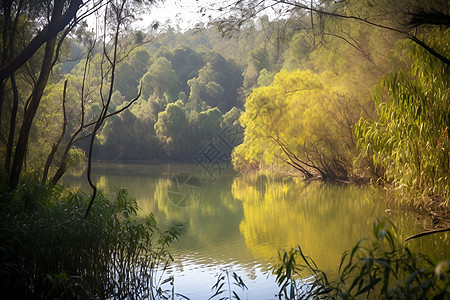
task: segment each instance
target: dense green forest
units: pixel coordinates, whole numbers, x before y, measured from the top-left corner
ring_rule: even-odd
[[[127,108],[121,113],[107,118],[98,129],[98,138],[94,140],[93,159],[105,160],[195,161],[202,151],[225,133],[234,133],[233,141],[217,149],[223,163],[232,161],[236,171],[266,169],[339,182],[364,182],[378,180],[397,186],[417,196],[422,195],[448,206],[449,188],[449,149],[448,128],[450,120],[448,65],[398,30],[389,30],[363,21],[386,9],[384,1],[372,6],[357,2],[333,5],[335,14],[346,11],[361,19],[299,15],[276,20],[265,17],[248,20],[238,32],[226,32],[227,27],[201,25],[181,33],[168,26],[161,28],[144,41],[142,32],[121,33],[124,50],[118,55],[108,113]],[[93,42],[88,33],[64,39],[60,52],[61,59],[51,72],[35,117],[27,151],[26,169],[30,172],[54,173],[63,158],[70,164],[81,160],[89,151],[88,124],[93,124],[102,110],[102,96],[95,91],[106,87],[101,47]],[[417,36],[435,52],[448,57],[449,30],[442,26],[422,24],[415,26]],[[60,149],[53,153],[52,146],[60,138],[61,124],[65,124],[61,143],[69,145],[69,154],[62,158]],[[383,19],[383,26],[395,28],[394,16],[403,14],[398,8]],[[26,85],[22,84],[17,94],[26,94]],[[53,165],[48,165],[49,152],[54,156]],[[6,138],[8,126],[2,126],[2,136]],[[71,139],[80,127],[82,133]],[[6,124],[10,121],[7,116],[1,119]],[[65,96],[63,110],[61,105],[63,92]],[[16,80],[27,80],[25,75]],[[21,119],[20,108],[16,118]]]
[[[2,1],[0,21],[0,146],[1,227],[10,229],[0,232],[2,241],[9,241],[15,230],[39,226],[50,216],[74,209],[76,222],[84,222],[93,208],[101,218],[90,221],[99,236],[114,230],[139,244],[143,237],[149,244],[157,232],[166,239],[159,239],[160,256],[166,258],[165,248],[181,233],[176,226],[166,232],[159,232],[152,218],[131,221],[129,215],[137,215],[136,203],[122,191],[112,203],[99,196],[90,176],[92,160],[217,163],[232,164],[236,171],[270,170],[307,179],[349,184],[379,183],[393,191],[394,197],[439,216],[440,220],[447,222],[450,208],[450,51],[449,4],[447,0],[425,1],[416,0],[318,1],[237,1],[228,12],[222,7],[223,15],[185,31],[154,23],[145,30],[133,27],[133,20],[156,1],[124,0],[97,1],[65,0]],[[94,192],[91,197],[74,194],[57,185],[68,169],[78,169],[87,161],[88,181]],[[29,277],[55,272],[57,277],[65,274],[49,269],[29,266],[10,257],[19,247],[13,241],[0,249],[3,255],[0,264],[2,279],[11,261],[24,269]],[[107,266],[111,249],[122,250],[122,242],[112,237],[103,249],[90,248],[94,256],[102,253]],[[50,283],[43,279],[35,288],[45,293]],[[140,236],[129,236],[128,226],[136,226]],[[152,247],[146,244],[131,254],[140,255]],[[22,254],[39,266],[39,260],[30,253]],[[74,221],[68,228],[83,237]],[[103,295],[111,295],[115,287],[111,287]],[[114,217],[103,219],[102,211]],[[86,22],[90,18],[96,19],[96,25]]]

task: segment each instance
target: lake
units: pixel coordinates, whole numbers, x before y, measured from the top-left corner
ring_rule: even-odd
[[[384,202],[385,194],[380,190],[368,187],[340,186],[316,182],[306,183],[299,178],[276,175],[268,173],[237,174],[227,165],[213,169],[191,164],[158,164],[136,163],[98,162],[93,165],[93,179],[99,189],[109,194],[120,188],[127,188],[130,195],[136,198],[142,214],[154,213],[161,227],[176,221],[186,222],[187,232],[170,248],[174,261],[165,276],[174,276],[175,291],[191,299],[206,299],[214,294],[211,288],[217,280],[217,275],[224,270],[238,273],[248,287],[248,291],[238,293],[242,299],[274,299],[278,290],[271,268],[281,249],[288,249],[300,245],[304,253],[313,258],[319,268],[327,272],[336,271],[343,251],[351,248],[362,238],[371,237],[373,222],[378,218],[389,217],[397,228],[396,235],[402,239],[431,227],[431,223],[403,210],[393,207],[389,208]],[[408,245],[439,259],[449,257],[450,235],[445,233],[409,241]],[[78,174],[67,174],[63,179],[64,183],[90,193],[85,173]]]

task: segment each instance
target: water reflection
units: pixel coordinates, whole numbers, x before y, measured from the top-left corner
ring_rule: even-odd
[[[221,268],[233,269],[243,276],[250,292],[242,298],[257,299],[272,299],[277,288],[272,277],[267,278],[271,259],[277,256],[278,250],[291,248],[300,245],[306,254],[312,257],[321,269],[328,271],[337,269],[342,252],[350,248],[361,238],[370,236],[373,220],[386,215],[385,207],[377,205],[380,195],[375,189],[331,185],[314,182],[308,184],[297,178],[290,178],[261,173],[236,176],[233,172],[225,173],[213,180],[194,165],[160,165],[99,163],[94,166],[94,176],[98,187],[107,193],[123,187],[129,189],[129,194],[135,196],[143,214],[154,213],[160,224],[168,224],[174,221],[182,221],[186,223],[188,230],[173,247],[172,252],[176,262],[170,272],[175,275],[176,289],[192,299],[201,299],[211,296],[210,289],[215,281],[214,275],[219,273]],[[410,243],[411,247],[448,258],[449,234],[444,234],[438,237],[423,238]],[[402,238],[422,230],[422,225],[408,214],[397,209],[387,211],[398,228],[398,235]],[[64,182],[89,192],[85,177],[65,176]]]
[[[268,260],[276,255],[280,248],[289,249],[300,244],[304,251],[313,257],[317,264],[326,270],[335,266],[338,262],[342,252],[350,247],[363,236],[367,236],[376,211],[376,206],[373,200],[373,191],[354,187],[347,187],[327,185],[316,182],[307,183],[295,178],[285,178],[272,175],[263,175],[251,174],[234,179],[232,190],[234,197],[242,201],[244,218],[240,224],[240,231],[245,238],[246,244],[256,258]]]

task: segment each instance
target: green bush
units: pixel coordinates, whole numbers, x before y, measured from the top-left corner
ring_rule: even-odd
[[[154,216],[137,217],[138,207],[135,199],[128,196],[127,190],[119,190],[112,202],[101,194],[95,199],[90,215],[86,220],[83,219],[90,197],[79,192],[70,192],[60,187],[50,189],[37,183],[27,183],[16,191],[10,204],[4,204],[0,211],[0,288],[5,295],[13,295],[17,298],[127,298],[169,298],[170,291],[164,291],[162,285],[170,279],[162,281],[162,274],[168,264],[172,259],[167,250],[168,245],[178,238],[184,227],[180,224],[175,224],[162,233],[158,228]]]
[[[412,194],[411,198],[416,206],[442,206],[447,209],[450,207],[450,141],[449,137],[450,117],[450,67],[429,54],[424,48],[410,41],[399,41],[399,55],[411,58],[410,68],[400,71],[386,74],[374,92],[373,97],[377,106],[378,119],[361,119],[354,129],[358,140],[357,144],[364,153],[373,158],[373,162],[379,170],[384,170],[383,179]],[[430,33],[430,44],[443,53],[449,53],[450,29],[444,30],[436,30]]]

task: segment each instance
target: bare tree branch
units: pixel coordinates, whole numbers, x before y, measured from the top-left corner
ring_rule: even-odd
[[[426,231],[418,234],[413,235],[405,239],[405,241],[406,241],[417,238],[433,234],[444,232],[450,231],[450,228],[444,228],[442,229],[438,229]]]

